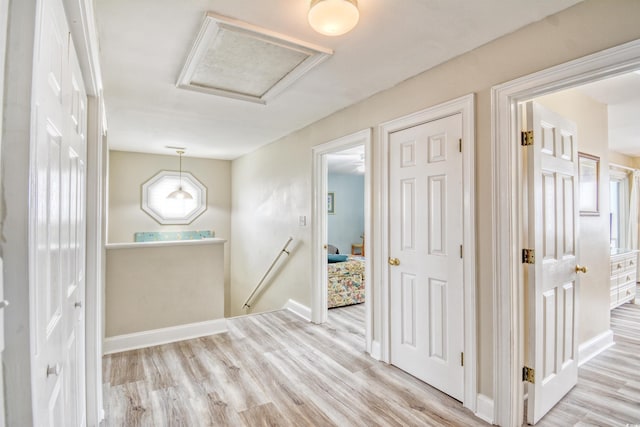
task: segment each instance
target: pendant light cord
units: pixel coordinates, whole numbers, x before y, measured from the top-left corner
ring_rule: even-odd
[[[178,152],[179,156],[179,189],[182,190],[181,169],[182,159],[182,157],[183,153],[184,155],[184,151],[179,150]]]

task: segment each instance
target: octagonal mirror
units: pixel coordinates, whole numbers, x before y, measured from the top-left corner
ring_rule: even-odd
[[[176,171],[161,171],[142,185],[142,209],[159,223],[165,225],[184,225],[192,222],[207,209],[207,188],[189,172],[182,172],[182,176]],[[168,199],[168,195],[180,187],[191,195],[193,199]]]

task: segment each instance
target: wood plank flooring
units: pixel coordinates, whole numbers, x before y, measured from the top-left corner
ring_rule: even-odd
[[[104,356],[104,368],[107,426],[406,426],[474,426],[487,424],[476,418],[458,402],[394,367],[370,359],[364,352],[364,304],[329,310],[329,323],[320,326],[310,324],[286,311],[229,319],[229,333],[150,348]],[[640,305],[625,304],[611,312],[616,345],[581,367],[578,385],[548,414],[539,422],[538,426],[623,426],[640,424]]]
[[[324,325],[313,325],[286,311],[230,319],[228,333],[139,350],[104,356],[104,372],[107,426],[409,426],[467,426],[486,425],[458,402],[394,367],[373,360],[364,353],[364,304],[329,310],[329,322]]]
[[[614,333],[615,345],[583,365],[579,369],[579,378],[577,386],[536,425],[545,427],[550,426],[640,426],[640,305],[626,303],[611,312],[611,327]]]

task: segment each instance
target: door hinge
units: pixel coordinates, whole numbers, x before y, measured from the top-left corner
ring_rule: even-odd
[[[462,152],[462,140],[460,137],[459,142],[459,152]]]
[[[531,131],[522,131],[521,134],[521,145],[524,146],[530,146],[534,144],[534,138],[533,131],[529,130]]]
[[[464,366],[464,354],[462,351],[460,354],[460,362],[461,366]]]
[[[535,264],[535,250],[533,249],[523,249],[522,252],[522,263],[527,264]]]
[[[460,245],[460,257],[462,260],[463,256],[463,245]]]
[[[522,381],[528,382],[534,384],[535,384],[535,369],[524,366],[523,368],[522,375]]]

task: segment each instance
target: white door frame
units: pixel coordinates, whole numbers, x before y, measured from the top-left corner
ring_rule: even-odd
[[[312,148],[313,167],[312,195],[313,193],[312,218],[312,296],[311,319],[314,323],[326,323],[328,314],[327,279],[327,259],[324,247],[327,243],[327,204],[326,195],[328,190],[327,181],[328,169],[326,159],[327,154],[340,151],[357,146],[364,145],[365,155],[364,198],[364,236],[371,236],[371,227],[372,175],[371,162],[372,144],[371,129],[366,129],[316,146]],[[365,263],[365,309],[366,313],[365,324],[365,351],[371,354],[372,340],[372,290],[373,282],[371,272],[371,238],[365,238],[364,254],[368,254]]]
[[[86,350],[86,379],[87,425],[96,426],[104,419],[102,384],[102,363],[104,332],[103,320],[104,314],[104,304],[103,299],[104,287],[105,261],[104,246],[106,241],[104,192],[105,186],[105,174],[107,149],[106,144],[106,122],[104,118],[104,105],[101,97],[88,96],[87,161],[86,235],[86,288],[85,292]]]
[[[477,394],[476,289],[475,210],[475,95],[470,94],[382,124],[378,128],[379,143],[378,170],[379,181],[377,186],[380,202],[379,238],[375,239],[375,246],[379,251],[374,263],[376,267],[374,274],[380,278],[381,319],[381,360],[390,363],[390,304],[389,267],[387,261],[389,256],[389,142],[391,133],[456,114],[462,114],[463,127],[462,131],[463,177],[463,240],[464,278],[463,290],[464,294],[463,310],[465,315],[464,322],[464,406],[475,413],[477,405]]]
[[[494,296],[494,309],[493,328],[495,332],[494,375],[494,419],[496,424],[503,426],[520,426],[523,418],[523,390],[521,378],[523,355],[524,296],[521,291],[523,283],[523,270],[520,257],[522,246],[522,201],[519,193],[522,172],[520,167],[522,151],[519,142],[518,103],[529,99],[635,70],[640,68],[640,39],[612,48],[493,87],[491,91],[492,103],[492,133],[491,144],[493,203],[492,227],[494,239],[492,243]]]
[[[103,303],[105,264],[104,245],[106,241],[105,184],[108,148],[105,139],[107,126],[102,88],[102,80],[98,44],[98,34],[92,0],[62,0],[79,60],[88,96],[87,127],[87,153],[86,186],[87,190],[86,223],[86,233],[85,324],[85,347],[86,363],[85,367],[86,389],[86,418],[88,426],[97,426],[104,417],[102,385],[102,345],[104,337],[104,310]]]
[[[0,166],[1,164],[2,141],[3,129],[4,84],[5,64],[7,35],[7,31],[0,33]],[[0,370],[0,427],[5,427],[5,406],[4,387],[3,370]],[[9,7],[9,0],[0,0],[0,28],[7,28]],[[0,309],[0,366],[4,366],[2,362],[2,353],[4,349],[4,305]],[[0,301],[4,300],[3,283],[3,264],[1,256],[0,258]],[[2,188],[2,175],[0,169],[0,188]],[[0,235],[2,235],[2,225],[0,221]]]

